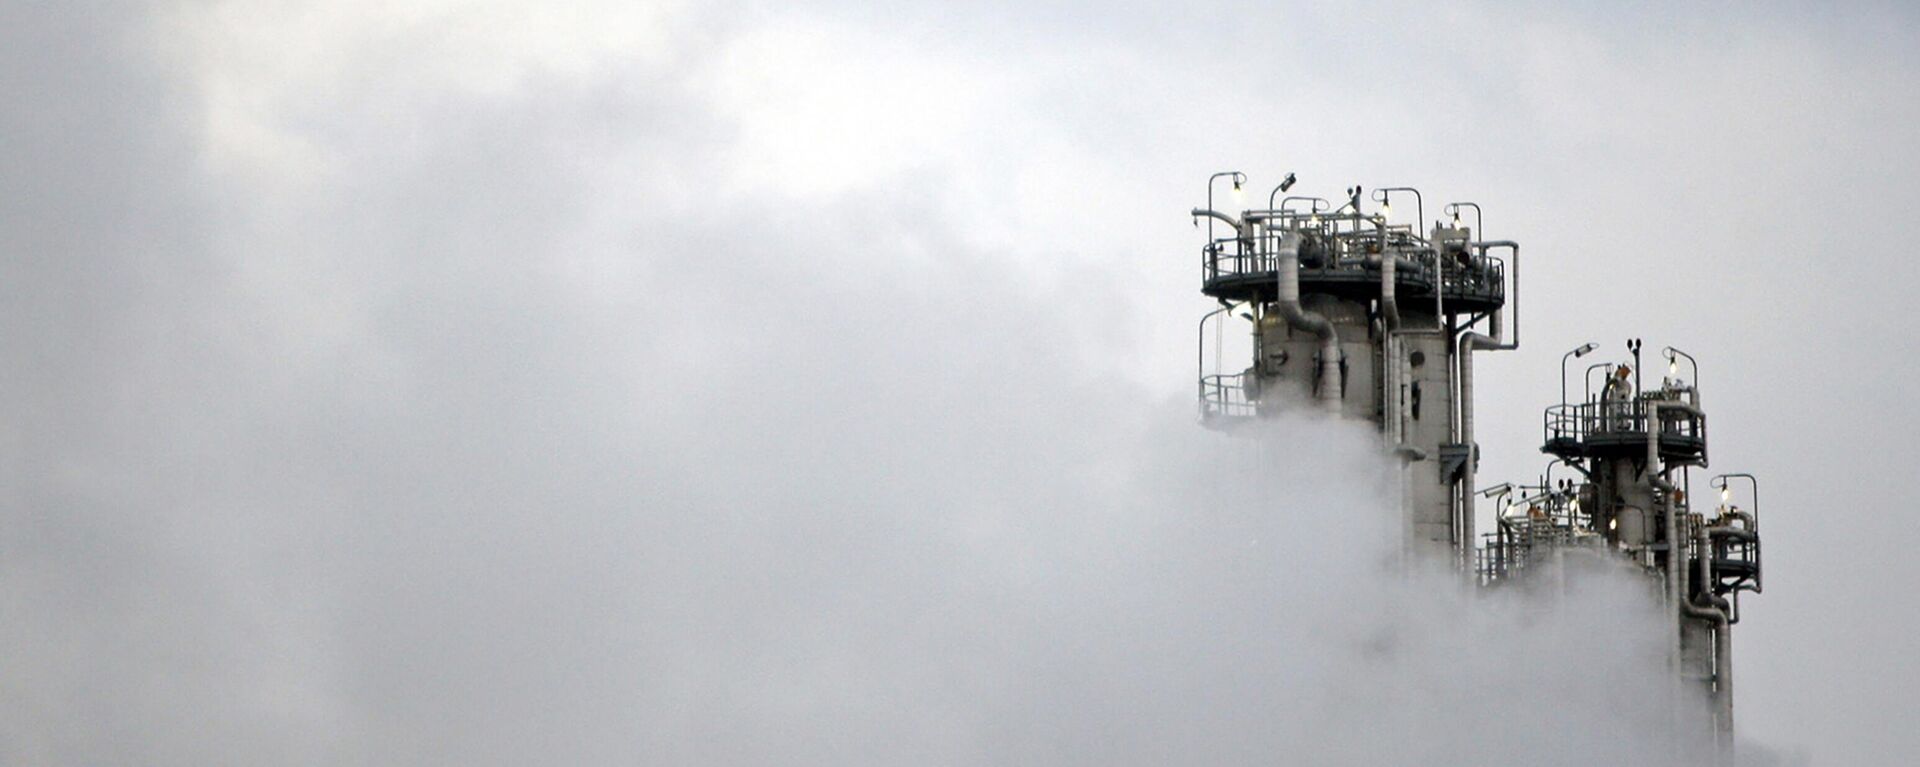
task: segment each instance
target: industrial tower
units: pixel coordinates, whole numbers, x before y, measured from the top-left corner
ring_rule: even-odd
[[[1732,754],[1731,626],[1738,621],[1738,592],[1761,590],[1756,481],[1747,473],[1712,477],[1720,504],[1710,513],[1695,510],[1688,488],[1691,469],[1707,467],[1707,428],[1692,357],[1668,347],[1668,374],[1657,388],[1643,388],[1639,340],[1628,341],[1632,362],[1593,365],[1607,377],[1598,391],[1586,384],[1582,401],[1569,402],[1563,381],[1561,402],[1545,410],[1543,451],[1555,457],[1537,483],[1478,488],[1474,425],[1474,352],[1514,350],[1520,343],[1520,245],[1477,239],[1480,211],[1475,203],[1450,203],[1427,231],[1420,192],[1411,188],[1347,189],[1341,204],[1317,197],[1278,197],[1294,184],[1292,173],[1270,193],[1266,209],[1220,212],[1211,202],[1216,182],[1226,178],[1240,192],[1247,177],[1232,171],[1209,178],[1207,207],[1192,210],[1196,223],[1205,217],[1209,236],[1201,251],[1202,291],[1221,305],[1200,319],[1198,394],[1201,423],[1222,430],[1285,411],[1309,408],[1375,424],[1397,464],[1409,556],[1447,562],[1481,588],[1503,588],[1572,555],[1629,563],[1657,583],[1672,622],[1669,655],[1677,683],[1710,699],[1715,742],[1722,757]],[[1235,314],[1251,322],[1251,363],[1234,373],[1223,370],[1218,339],[1208,368],[1208,323],[1218,335]],[[1396,193],[1413,198],[1416,224],[1394,223],[1388,203]],[[1493,499],[1492,530],[1476,536],[1477,498]],[[1678,361],[1688,361],[1693,382],[1679,378]],[[1597,347],[1589,343],[1562,358],[1582,357]],[[1572,476],[1554,482],[1553,467],[1564,466]],[[1461,211],[1472,211],[1474,227],[1461,222]]]

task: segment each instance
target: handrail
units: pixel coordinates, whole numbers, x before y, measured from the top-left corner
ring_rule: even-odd
[[[1561,441],[1584,442],[1591,437],[1604,434],[1644,435],[1648,429],[1649,400],[1644,397],[1629,400],[1565,403],[1546,408],[1543,414],[1543,432],[1548,446]],[[1703,419],[1683,410],[1669,409],[1660,412],[1659,431],[1663,438],[1674,437],[1701,441],[1704,448],[1705,431]]]
[[[1439,256],[1430,247],[1402,248],[1397,256],[1404,262],[1411,262],[1419,268],[1407,269],[1404,265],[1395,280],[1421,291],[1432,291],[1435,262],[1439,265],[1447,296],[1505,300],[1506,265],[1504,260],[1494,256],[1459,253]],[[1248,247],[1245,238],[1225,237],[1209,242],[1201,248],[1203,285],[1211,285],[1224,279],[1243,278],[1256,282],[1272,279],[1278,260],[1274,255]],[[1333,251],[1331,260],[1320,266],[1300,266],[1300,273],[1307,279],[1345,273],[1358,276],[1377,274],[1378,265],[1365,262],[1380,255],[1360,248],[1348,248],[1345,252]]]
[[[1201,416],[1203,420],[1218,417],[1251,417],[1257,414],[1257,403],[1253,394],[1248,387],[1249,375],[1245,373],[1201,376],[1199,383]]]

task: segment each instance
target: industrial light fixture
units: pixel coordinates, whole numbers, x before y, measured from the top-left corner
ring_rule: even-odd
[[[1561,403],[1567,403],[1566,373],[1567,369],[1566,364],[1570,358],[1582,357],[1598,348],[1596,343],[1589,342],[1563,355],[1561,366]]]
[[[1451,215],[1453,228],[1457,229],[1464,228],[1460,213],[1461,209],[1470,207],[1474,210],[1476,220],[1474,229],[1477,231],[1482,228],[1481,212],[1478,204],[1470,202],[1449,203],[1443,208],[1443,212]]]
[[[1282,181],[1279,186],[1280,191],[1285,192],[1289,190],[1294,185],[1296,178],[1294,173],[1289,172]]]
[[[1214,185],[1218,178],[1226,177],[1231,180],[1234,197],[1236,202],[1240,201],[1243,183],[1247,180],[1245,174],[1238,171],[1221,171],[1209,176],[1207,184],[1207,207],[1203,213],[1207,213],[1209,226],[1208,235],[1210,242],[1214,235],[1214,225],[1213,221],[1214,217],[1226,218],[1215,212],[1214,201]],[[1195,225],[1197,226],[1199,216],[1203,211],[1195,209]]]
[[[1683,357],[1689,360],[1693,388],[1697,391],[1699,387],[1699,373],[1697,361],[1690,355],[1683,351],[1673,347],[1669,346],[1663,349],[1663,354],[1670,360],[1668,377],[1677,377],[1677,360]]]

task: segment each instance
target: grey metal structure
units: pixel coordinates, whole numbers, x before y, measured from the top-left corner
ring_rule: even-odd
[[[1209,179],[1209,207],[1191,211],[1208,222],[1208,240],[1201,250],[1202,292],[1221,305],[1200,319],[1198,394],[1201,423],[1221,430],[1290,410],[1309,409],[1375,423],[1398,466],[1408,555],[1446,561],[1480,586],[1500,589],[1576,552],[1631,563],[1658,581],[1674,622],[1671,657],[1678,683],[1697,685],[1713,702],[1715,740],[1722,755],[1731,756],[1731,626],[1738,621],[1738,592],[1761,590],[1756,481],[1745,473],[1714,477],[1722,502],[1711,515],[1695,511],[1686,490],[1689,469],[1707,466],[1707,431],[1692,356],[1668,347],[1669,375],[1658,389],[1640,388],[1638,340],[1629,342],[1633,365],[1603,365],[1609,380],[1597,393],[1588,385],[1581,402],[1562,402],[1545,410],[1543,451],[1556,458],[1538,484],[1475,490],[1478,453],[1474,430],[1474,352],[1514,350],[1520,342],[1520,247],[1514,242],[1477,239],[1458,212],[1470,207],[1479,225],[1480,206],[1465,202],[1446,205],[1451,221],[1396,223],[1387,204],[1393,192],[1414,196],[1417,217],[1425,214],[1418,191],[1399,186],[1374,191],[1372,211],[1364,210],[1362,188],[1348,188],[1343,205],[1312,197],[1272,198],[1292,186],[1292,174],[1270,195],[1267,209],[1224,212],[1211,208],[1213,179],[1228,177],[1239,190],[1245,174],[1226,172]],[[1234,315],[1251,321],[1250,365],[1228,373],[1216,339],[1209,369],[1207,324],[1213,321],[1217,340]],[[1478,498],[1494,498],[1493,531],[1475,534]],[[1748,507],[1733,504],[1731,480],[1744,481]],[[1563,465],[1576,477],[1553,483],[1552,465]],[[1681,358],[1688,360],[1695,384],[1677,377]],[[1561,364],[1594,351],[1589,343],[1564,355]]]

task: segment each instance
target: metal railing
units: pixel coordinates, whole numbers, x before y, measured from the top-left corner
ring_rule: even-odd
[[[1435,262],[1439,260],[1445,291],[1449,297],[1499,300],[1504,298],[1505,265],[1502,259],[1492,256],[1451,253],[1438,257],[1429,247],[1417,249],[1390,249],[1400,260],[1413,262],[1419,268],[1399,271],[1398,281],[1431,292]],[[1203,285],[1212,285],[1223,280],[1259,278],[1274,278],[1279,260],[1270,247],[1265,254],[1254,247],[1252,241],[1231,237],[1215,240],[1202,247]],[[1303,260],[1298,268],[1303,279],[1340,274],[1378,274],[1379,266],[1365,264],[1364,259],[1375,254],[1342,253],[1332,249],[1318,266]]]
[[[1257,414],[1256,394],[1249,390],[1249,382],[1254,379],[1247,373],[1202,376],[1199,382],[1200,415],[1203,420],[1222,418],[1251,418]]]
[[[1565,403],[1547,408],[1543,417],[1543,429],[1547,446],[1585,443],[1594,437],[1615,436],[1625,439],[1638,435],[1643,439],[1648,430],[1649,399],[1636,398],[1629,400]],[[1704,419],[1678,408],[1667,408],[1660,412],[1658,428],[1663,442],[1676,437],[1675,444],[1696,443],[1704,447],[1705,433]]]
[[[1482,585],[1519,577],[1536,565],[1536,560],[1556,547],[1566,547],[1572,543],[1577,529],[1546,519],[1524,519],[1501,520],[1499,532],[1482,534],[1483,544],[1476,552],[1476,565]]]

